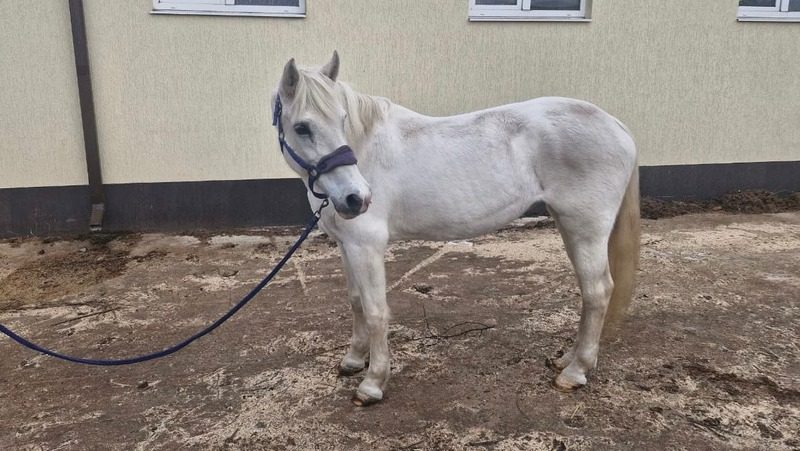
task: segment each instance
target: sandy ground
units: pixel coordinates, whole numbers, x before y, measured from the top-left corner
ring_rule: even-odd
[[[171,358],[129,367],[101,368],[67,364],[28,351],[0,337],[0,449],[107,449],[120,450],[204,449],[488,449],[507,450],[654,449],[800,449],[800,212],[758,215],[704,214],[645,221],[639,288],[625,331],[606,341],[589,385],[573,395],[556,392],[549,384],[554,375],[544,361],[572,343],[580,298],[556,229],[528,223],[464,243],[398,243],[389,250],[388,261],[392,321],[393,376],[384,403],[363,410],[349,401],[360,377],[338,378],[335,369],[349,337],[350,319],[337,249],[324,236],[316,235],[271,286],[230,323]],[[298,231],[292,228],[205,235],[141,234],[66,240],[25,239],[0,242],[0,321],[32,339],[68,353],[94,357],[122,357],[158,349],[187,336],[218,317],[270,269]]]

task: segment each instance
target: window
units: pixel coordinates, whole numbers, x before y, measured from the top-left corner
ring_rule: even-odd
[[[469,7],[469,20],[474,21],[589,21],[589,6],[590,0],[470,0]]]
[[[800,22],[800,0],[739,0],[738,21],[779,21]]]
[[[292,17],[305,17],[306,9],[306,0],[153,0],[153,14],[181,14],[214,15],[263,16]]]

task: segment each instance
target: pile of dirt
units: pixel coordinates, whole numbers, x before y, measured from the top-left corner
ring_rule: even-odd
[[[124,272],[128,259],[128,251],[111,250],[106,244],[111,240],[105,240],[104,236],[98,235],[88,241],[87,246],[70,252],[51,255],[40,251],[40,256],[20,267],[3,279],[0,285],[0,311],[4,311],[22,308],[38,307],[43,299],[56,300],[63,296],[79,292],[98,283],[117,276]]]
[[[739,191],[727,194],[718,201],[724,211],[732,212],[753,214],[764,213],[773,213],[800,210],[800,192],[796,192],[781,196],[780,194],[773,193],[766,191]]]
[[[693,214],[714,211],[722,211],[734,213],[758,214],[765,213],[775,213],[800,210],[800,192],[788,193],[777,193],[761,190],[752,190],[748,191],[738,191],[727,194],[718,199],[687,201],[669,201],[646,197],[641,200],[641,217],[648,219],[668,218],[686,214]]]

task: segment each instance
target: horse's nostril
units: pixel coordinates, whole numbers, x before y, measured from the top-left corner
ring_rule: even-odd
[[[348,208],[352,211],[360,211],[362,207],[363,203],[363,199],[359,196],[355,194],[351,194],[346,197],[346,201]]]

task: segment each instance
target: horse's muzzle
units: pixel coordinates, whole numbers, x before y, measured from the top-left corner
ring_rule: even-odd
[[[340,215],[346,219],[352,219],[366,212],[371,202],[371,192],[363,196],[357,193],[353,193],[346,196],[343,202],[334,202],[334,207]]]

